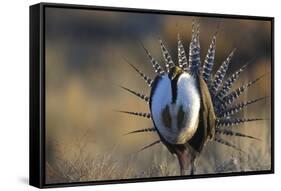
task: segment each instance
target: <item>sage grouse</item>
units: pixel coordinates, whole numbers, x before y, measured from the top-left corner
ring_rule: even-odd
[[[142,99],[149,104],[150,113],[123,111],[118,111],[121,112],[151,119],[153,123],[154,127],[137,130],[129,133],[156,132],[159,136],[159,140],[152,143],[142,149],[143,150],[159,143],[163,143],[171,153],[177,156],[179,163],[181,175],[190,174],[194,174],[195,170],[194,162],[208,141],[213,141],[240,151],[242,150],[228,141],[216,135],[221,134],[256,139],[254,137],[240,133],[224,127],[242,124],[246,122],[261,120],[260,118],[248,119],[250,118],[234,118],[233,115],[243,110],[249,105],[266,98],[264,97],[235,104],[232,104],[238,97],[261,78],[260,77],[236,89],[231,91],[234,82],[238,79],[241,72],[245,69],[247,65],[245,65],[226,79],[224,79],[228,68],[234,53],[233,50],[213,75],[213,67],[215,58],[216,42],[216,32],[213,36],[207,54],[203,63],[201,64],[200,54],[199,31],[199,25],[195,26],[193,22],[192,29],[192,37],[189,46],[189,56],[186,55],[185,49],[179,35],[177,43],[178,55],[178,61],[175,63],[161,39],[160,44],[165,62],[165,69],[153,58],[148,50],[142,45],[147,55],[156,74],[154,79],[150,78],[140,70],[128,62],[133,69],[141,76],[151,89],[149,97],[145,95],[128,88],[122,86],[120,87]]]

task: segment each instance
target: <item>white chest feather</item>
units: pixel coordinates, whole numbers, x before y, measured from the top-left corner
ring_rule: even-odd
[[[151,110],[152,118],[158,131],[164,139],[172,144],[184,144],[193,136],[197,129],[198,125],[200,105],[200,94],[195,80],[192,76],[187,73],[182,73],[178,79],[176,84],[176,91],[174,90],[176,98],[173,103],[173,92],[172,88],[171,81],[167,75],[163,76],[158,82],[156,86],[153,94],[151,98]]]

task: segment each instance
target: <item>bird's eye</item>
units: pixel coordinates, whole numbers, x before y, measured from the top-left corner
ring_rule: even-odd
[[[164,124],[167,128],[171,128],[171,115],[170,114],[168,104],[163,111],[162,114],[162,119]]]
[[[179,108],[178,114],[177,117],[177,126],[179,130],[184,124],[185,113],[183,109],[183,108],[182,104]]]

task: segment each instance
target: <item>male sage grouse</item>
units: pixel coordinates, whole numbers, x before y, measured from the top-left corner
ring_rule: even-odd
[[[158,143],[163,143],[171,153],[177,156],[179,163],[181,176],[187,173],[194,174],[195,168],[194,162],[196,158],[202,150],[208,141],[214,141],[240,151],[243,151],[230,142],[221,138],[217,135],[221,134],[255,139],[254,137],[237,132],[230,129],[221,128],[263,119],[256,118],[252,119],[246,118],[233,118],[233,115],[241,111],[249,105],[266,98],[264,97],[235,104],[231,104],[252,85],[260,79],[260,77],[230,92],[232,86],[246,66],[244,66],[234,73],[228,78],[224,80],[229,65],[234,52],[232,51],[216,72],[213,75],[213,68],[215,56],[216,34],[212,37],[211,43],[203,64],[201,64],[200,56],[199,27],[193,24],[192,29],[192,37],[189,46],[189,57],[187,57],[185,49],[179,36],[178,37],[178,61],[174,62],[169,52],[161,40],[159,41],[165,62],[165,71],[151,55],[147,49],[143,47],[156,73],[156,77],[152,79],[139,70],[134,65],[130,64],[133,69],[140,75],[151,88],[150,97],[125,87],[120,86],[125,90],[133,94],[142,99],[149,104],[150,113],[139,112],[121,111],[120,112],[148,118],[152,119],[154,127],[134,131],[129,133],[155,132],[159,135],[159,139],[145,147],[142,150],[150,147]]]

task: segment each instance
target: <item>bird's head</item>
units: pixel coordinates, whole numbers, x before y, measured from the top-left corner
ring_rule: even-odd
[[[190,140],[194,134],[197,128],[199,119],[200,101],[200,95],[197,83],[195,78],[190,74],[184,71],[179,67],[175,66],[170,70],[168,74],[160,76],[154,81],[151,92],[150,108],[153,120],[155,127],[160,135],[168,142],[172,144],[183,144]]]

